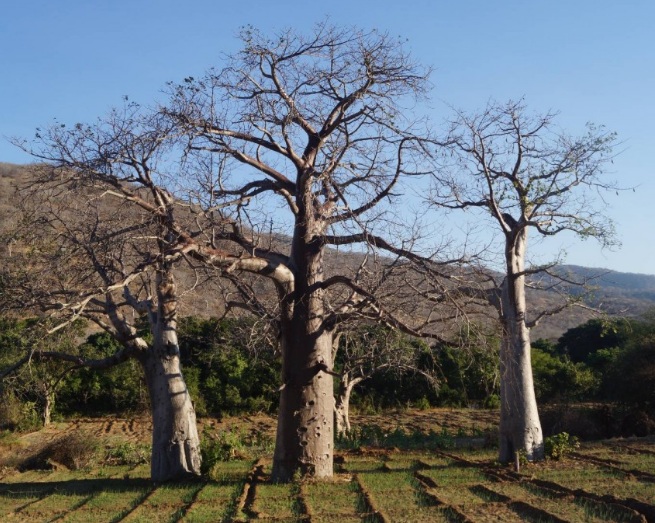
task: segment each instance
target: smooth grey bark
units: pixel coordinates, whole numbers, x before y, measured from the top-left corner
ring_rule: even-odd
[[[158,307],[157,312],[151,315],[154,342],[150,349],[141,354],[140,359],[147,382],[151,403],[153,426],[152,434],[151,479],[155,481],[166,481],[200,474],[201,458],[195,411],[181,371],[179,346],[177,336],[176,305],[176,288],[172,273],[169,268],[158,272],[157,280]]]
[[[200,474],[200,444],[197,431],[195,411],[180,369],[179,350],[176,344],[168,343],[153,347],[142,363],[150,396],[153,425],[152,434],[151,477],[152,481],[166,481]]]
[[[530,335],[526,322],[525,278],[525,258],[527,239],[527,228],[514,223],[512,229],[506,233],[506,245],[505,254],[507,273],[501,288],[501,311],[502,337],[500,355],[501,389],[499,460],[503,463],[513,462],[516,452],[525,451],[528,461],[543,459],[544,454],[543,437],[534,388],[531,360],[531,350]]]
[[[336,397],[335,414],[335,426],[337,435],[341,435],[345,434],[351,430],[351,426],[349,416],[349,405],[353,387],[364,380],[361,378],[350,379],[349,374],[343,374],[341,379]]]

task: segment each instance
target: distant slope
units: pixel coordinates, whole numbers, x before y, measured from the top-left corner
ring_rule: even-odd
[[[603,269],[583,267],[574,265],[561,265],[557,271],[577,281],[586,280],[590,282],[590,288],[584,293],[584,302],[592,307],[599,308],[609,315],[638,316],[650,308],[655,307],[655,275],[625,273]],[[0,233],[10,227],[13,220],[11,216],[16,209],[17,194],[15,188],[27,180],[27,166],[21,166],[0,162]],[[541,338],[556,339],[565,331],[586,321],[594,316],[592,312],[579,308],[572,308],[556,316],[544,319],[532,332],[533,339]],[[220,301],[220,294],[215,289],[200,290],[187,296],[184,313],[204,316],[221,313],[223,307]],[[529,311],[535,311],[558,304],[559,297],[555,293],[528,292]],[[344,254],[340,254],[337,262],[337,257],[326,256],[326,263],[345,263]],[[348,263],[356,267],[359,263],[358,254],[348,253]],[[268,286],[260,282],[262,292]],[[0,256],[6,249],[2,246]]]

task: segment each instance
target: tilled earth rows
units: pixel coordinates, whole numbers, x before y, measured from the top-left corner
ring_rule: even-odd
[[[148,481],[149,466],[103,466],[92,470],[72,471],[62,468],[21,472],[6,470],[0,481],[0,521],[32,522],[51,521],[74,522],[210,522],[233,521],[356,522],[445,522],[530,521],[551,522],[604,521],[655,522],[655,444],[648,440],[624,440],[585,446],[566,460],[524,465],[519,472],[494,464],[494,451],[451,450],[411,451],[366,448],[340,453],[335,460],[335,479],[327,482],[297,480],[289,484],[270,484],[270,461],[232,461],[218,464],[213,472],[215,480],[158,485]],[[43,443],[71,432],[124,441],[145,442],[150,438],[148,421],[121,419],[108,419],[102,421],[78,420],[56,430],[39,432]],[[270,430],[267,420],[251,419],[248,430]],[[206,420],[205,425],[211,428],[216,422]]]

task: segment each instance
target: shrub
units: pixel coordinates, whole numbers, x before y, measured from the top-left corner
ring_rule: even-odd
[[[90,467],[96,463],[99,456],[100,445],[98,441],[87,434],[76,434],[64,435],[40,448],[36,453],[29,457],[18,467],[20,470],[33,469],[49,469],[63,466],[71,470],[77,470]]]
[[[571,436],[565,432],[560,433],[549,437],[544,438],[545,452],[546,457],[555,460],[560,460],[567,454],[579,448],[579,442],[577,437]]]
[[[485,398],[483,406],[487,409],[499,409],[501,404],[500,396],[497,394],[491,394],[491,395],[486,398]]]
[[[137,444],[129,442],[125,442],[106,449],[105,458],[105,463],[111,465],[136,465],[149,463],[151,447],[147,444]]]
[[[273,440],[263,432],[257,431],[251,434],[247,434],[242,430],[235,430],[227,429],[212,435],[209,430],[205,430],[201,442],[202,468],[203,474],[210,474],[217,463],[235,460],[249,460],[272,452]]]
[[[11,392],[5,391],[0,397],[0,429],[6,429],[19,432],[28,432],[38,430],[42,423],[37,407],[36,402],[30,401],[23,401]]]

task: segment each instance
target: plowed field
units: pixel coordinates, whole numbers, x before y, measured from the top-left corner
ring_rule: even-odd
[[[5,467],[0,483],[0,521],[33,522],[51,521],[74,522],[199,522],[244,521],[345,522],[438,522],[535,521],[548,522],[655,521],[655,442],[651,439],[628,439],[584,445],[567,460],[524,465],[519,472],[494,464],[495,450],[435,449],[408,451],[393,449],[363,448],[337,453],[335,478],[330,482],[298,481],[285,485],[269,483],[270,459],[238,460],[218,464],[212,476],[217,480],[158,485],[148,481],[149,465],[123,466],[105,465],[74,471],[62,467],[21,472]],[[102,420],[78,420],[3,443],[4,459],[28,451],[31,445],[42,444],[71,432],[83,433],[112,442],[148,442],[150,426],[147,420],[106,419]],[[487,423],[481,414],[462,411],[431,411],[397,414],[398,418],[358,419],[354,422],[404,424],[411,430],[431,428],[435,432],[446,426],[454,430],[461,419],[465,430]],[[273,419],[259,416],[221,422],[203,420],[202,425],[214,431],[236,426],[242,431],[273,431]]]

